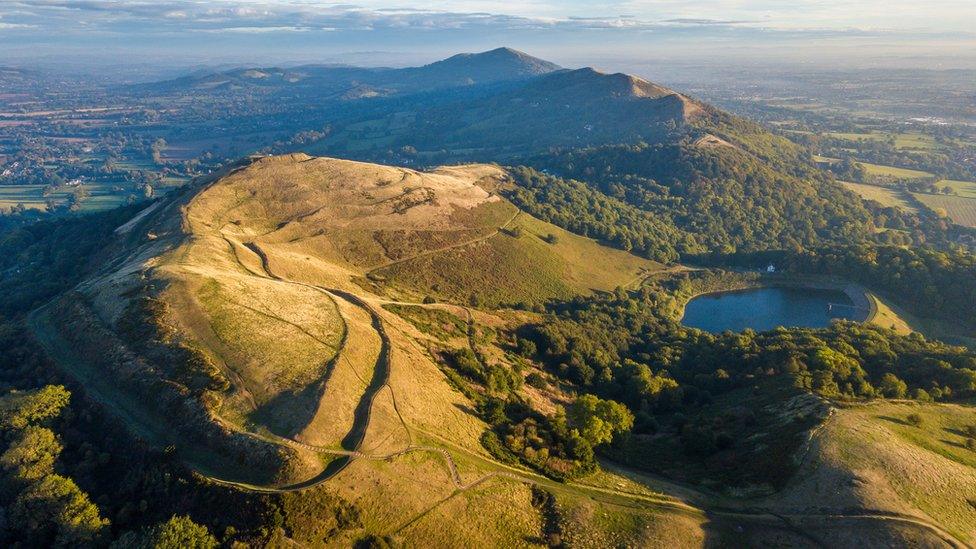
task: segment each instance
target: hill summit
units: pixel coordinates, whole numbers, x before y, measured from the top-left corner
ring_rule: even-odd
[[[542,75],[561,70],[560,66],[520,51],[505,47],[501,47],[489,51],[478,53],[462,53],[424,66],[416,70],[431,73],[447,73],[455,76],[466,75],[474,81],[510,80]]]

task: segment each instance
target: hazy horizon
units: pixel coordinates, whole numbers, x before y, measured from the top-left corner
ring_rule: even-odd
[[[506,45],[569,67],[590,65],[611,70],[633,70],[653,64],[724,64],[767,66],[798,64],[819,68],[896,67],[913,68],[976,68],[976,35],[970,27],[976,19],[976,3],[942,0],[924,6],[911,2],[860,1],[853,6],[840,2],[740,2],[717,0],[689,5],[671,0],[590,3],[531,1],[518,4],[485,1],[408,3],[389,0],[350,5],[298,0],[256,2],[236,0],[202,3],[185,0],[167,0],[153,3],[129,0],[34,0],[6,2],[0,9],[0,63],[24,67],[56,67],[82,69],[89,66],[189,68],[196,66],[343,63],[372,66],[400,66],[424,64],[460,52],[478,52]]]

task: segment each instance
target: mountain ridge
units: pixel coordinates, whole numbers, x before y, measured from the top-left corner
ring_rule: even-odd
[[[154,88],[166,90],[256,89],[283,86],[287,89],[324,87],[323,92],[338,86],[375,86],[387,89],[387,93],[410,93],[449,87],[477,85],[525,79],[559,70],[558,65],[510,48],[503,47],[478,53],[464,53],[417,67],[391,68],[324,64],[307,64],[290,68],[253,66],[246,66],[224,71],[188,75],[173,79],[138,85],[140,89]]]

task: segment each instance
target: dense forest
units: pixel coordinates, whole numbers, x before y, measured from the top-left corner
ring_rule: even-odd
[[[727,251],[809,247],[820,243],[861,241],[870,234],[871,216],[858,197],[832,182],[827,175],[812,168],[791,173],[776,169],[760,157],[734,146],[701,146],[686,142],[675,144],[656,144],[612,145],[554,152],[534,159],[529,164],[562,178],[584,181],[606,195],[653,214],[694,237],[694,241],[712,250]]]
[[[596,446],[630,464],[659,471],[679,460],[698,463],[707,474],[717,474],[712,462],[720,461],[730,483],[746,483],[770,474],[761,470],[762,459],[751,436],[777,437],[783,454],[790,455],[802,432],[818,421],[808,408],[784,424],[778,415],[806,394],[829,399],[854,401],[887,398],[950,401],[976,396],[976,352],[927,339],[916,333],[904,337],[884,328],[839,321],[824,329],[777,329],[772,331],[713,334],[683,327],[676,319],[686,298],[711,285],[727,286],[731,282],[710,274],[666,280],[630,293],[624,292],[551,304],[545,319],[520,328],[517,349],[581,392],[624,404],[634,415],[633,429],[623,430],[610,445]],[[779,464],[779,483],[790,476]],[[746,402],[755,402],[747,411],[741,408]]]
[[[633,206],[617,198],[608,196],[579,181],[556,178],[526,167],[518,167],[510,170],[518,185],[504,192],[505,196],[522,209],[537,217],[575,233],[607,242],[616,247],[662,262],[676,261],[680,254],[699,253],[704,251],[692,235],[677,230],[672,224],[670,219]]]

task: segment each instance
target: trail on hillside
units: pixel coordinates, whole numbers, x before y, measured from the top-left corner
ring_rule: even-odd
[[[396,528],[394,532],[399,533],[409,528],[452,499],[493,479],[507,479],[515,482],[546,487],[568,486],[594,497],[599,494],[622,498],[634,502],[641,508],[649,507],[690,514],[744,520],[767,520],[775,522],[816,545],[825,545],[793,521],[808,519],[884,520],[926,530],[953,548],[967,547],[938,525],[914,516],[893,514],[870,510],[849,510],[832,512],[783,514],[767,508],[748,506],[750,502],[741,502],[742,508],[723,508],[714,505],[715,497],[694,487],[684,486],[688,491],[692,492],[705,510],[666,496],[654,497],[636,493],[575,483],[562,484],[526,471],[512,468],[452,444],[455,450],[476,457],[504,470],[492,471],[467,482],[463,480],[451,452],[441,447],[416,445],[411,444],[400,450],[383,454],[364,453],[361,448],[338,450],[301,443],[290,439],[280,438],[278,442],[309,451],[348,458],[339,466],[327,469],[314,478],[288,486],[272,488],[238,485],[249,489],[270,492],[283,492],[303,490],[323,483],[333,478],[355,459],[387,461],[413,453],[434,454],[444,459],[448,477],[455,489],[450,495],[436,502]],[[285,282],[312,287],[324,292],[332,293],[368,311],[383,342],[389,346],[389,339],[382,319],[372,305],[358,296],[342,290],[320,287],[277,277],[270,271],[267,257],[257,245],[250,243],[246,246],[257,254],[268,277]],[[473,313],[466,307],[461,307],[466,313],[468,344],[475,350]],[[822,432],[822,427],[811,432],[803,455],[805,459],[809,453],[809,442]],[[396,301],[391,303],[424,307],[429,304]],[[385,355],[384,371],[388,382],[389,370],[389,356]],[[674,272],[688,270],[685,266],[676,266],[667,270]],[[395,409],[395,394],[390,387]],[[368,414],[363,430],[368,427]],[[406,423],[400,415],[400,419],[406,429]]]
[[[951,534],[936,524],[915,516],[894,514],[871,510],[847,510],[819,513],[805,513],[783,514],[764,507],[750,507],[747,500],[732,508],[720,507],[714,496],[692,486],[681,486],[694,494],[702,509],[667,496],[655,497],[625,491],[573,483],[562,484],[526,471],[512,468],[481,456],[476,457],[504,470],[488,472],[466,483],[464,483],[452,454],[442,447],[410,445],[400,450],[383,454],[374,454],[355,449],[338,450],[300,443],[291,439],[280,438],[279,442],[318,453],[342,456],[348,458],[342,465],[301,483],[277,488],[247,487],[264,491],[297,491],[321,484],[333,478],[354,459],[387,461],[412,453],[436,454],[444,459],[450,481],[455,488],[454,492],[413,517],[397,528],[395,532],[399,533],[413,525],[444,504],[461,494],[496,478],[502,478],[526,484],[552,487],[562,485],[587,493],[592,497],[596,494],[619,497],[638,503],[643,508],[648,506],[667,509],[674,512],[698,514],[729,519],[758,520],[764,519],[776,522],[816,545],[824,546],[822,542],[793,522],[802,519],[815,519],[884,520],[927,530],[951,547],[958,548],[967,547]],[[382,340],[388,345],[389,339],[382,319],[372,305],[358,296],[342,290],[328,288],[282,279],[271,272],[267,257],[257,244],[249,243],[245,245],[257,254],[268,277],[281,281],[311,287],[327,293],[332,293],[368,311]],[[473,313],[469,308],[458,306],[466,312],[467,338],[472,351],[476,350]],[[809,455],[810,443],[824,430],[822,425],[810,433],[802,455],[804,459]],[[666,269],[669,273],[696,269],[680,265]],[[425,307],[430,304],[397,301],[391,303]],[[474,456],[471,451],[450,444],[455,450]],[[385,364],[387,380],[389,375],[389,355]],[[477,240],[484,240],[498,234],[500,230]],[[452,248],[470,244],[471,242],[447,247]],[[395,409],[395,394],[390,387]],[[657,273],[644,273],[640,278],[652,275]],[[407,423],[400,417],[405,429]],[[368,425],[368,415],[363,433]],[[518,214],[508,221],[513,222]]]
[[[369,268],[365,273],[367,277],[376,271],[406,262],[425,257],[483,242],[498,235],[502,231],[509,227],[519,216],[522,212],[519,209],[514,215],[503,224],[489,233],[476,238],[453,244],[433,249],[423,251],[413,255],[394,260],[391,260]]]
[[[500,479],[558,490],[567,488],[593,499],[640,509],[656,509],[689,515],[748,521],[776,521],[819,546],[824,544],[805,530],[798,520],[851,520],[884,521],[925,530],[951,547],[967,547],[940,526],[920,517],[862,509],[829,511],[809,513],[778,513],[768,508],[750,506],[748,501],[734,502],[734,507],[721,507],[727,503],[695,487],[683,487],[694,494],[695,506],[668,496],[653,496],[615,489],[572,483],[560,483],[528,471],[512,467],[459,446],[432,433],[423,433],[446,446],[416,445],[411,442],[404,448],[387,453],[374,453],[363,450],[362,445],[369,424],[376,395],[385,387],[390,390],[394,408],[404,429],[410,436],[411,431],[397,406],[395,390],[388,384],[392,366],[390,358],[391,343],[384,320],[375,306],[361,297],[343,290],[318,286],[280,278],[271,271],[268,258],[257,244],[247,243],[246,247],[259,257],[264,273],[257,272],[240,261],[235,246],[233,256],[241,266],[253,275],[314,289],[327,295],[332,299],[341,299],[367,312],[381,341],[381,351],[375,362],[373,381],[357,407],[356,422],[344,440],[343,449],[336,449],[306,444],[282,436],[243,432],[248,436],[336,458],[321,473],[303,481],[285,486],[270,487],[223,480],[206,475],[210,481],[256,492],[279,493],[300,491],[328,482],[355,460],[389,461],[414,453],[426,454],[443,461],[447,480],[454,488],[453,492],[395,528],[396,533],[408,529],[451,500],[494,479]],[[39,322],[38,314],[32,314],[27,321],[48,353],[61,358],[58,362],[72,361],[67,350],[52,348],[57,338],[53,335],[45,336],[45,331],[51,328]],[[464,482],[452,452],[462,454],[496,469]],[[125,404],[109,400],[102,403],[123,415],[123,421],[139,424],[149,419],[130,415]],[[469,308],[457,306],[467,312],[469,343],[474,351],[473,314]],[[113,391],[107,384],[102,391],[96,386],[94,393],[110,400]],[[426,306],[421,303],[397,302],[405,305]],[[820,435],[819,429],[811,432],[811,439]],[[808,446],[803,453],[804,458],[810,452]]]

